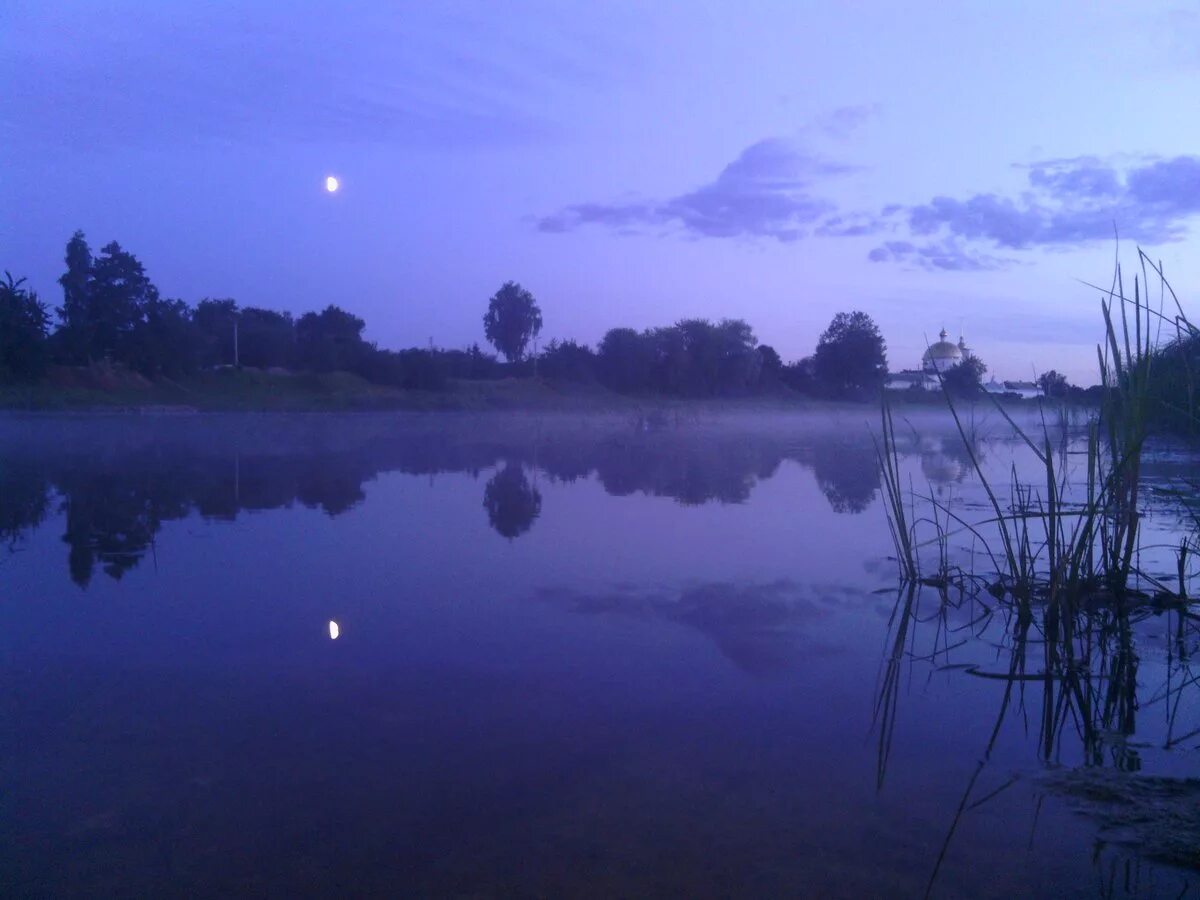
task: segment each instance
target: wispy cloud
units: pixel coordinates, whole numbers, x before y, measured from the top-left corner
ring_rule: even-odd
[[[857,237],[876,234],[887,229],[888,225],[883,218],[859,213],[839,213],[829,217],[820,223],[814,231],[815,236],[826,237]]]
[[[405,10],[362,5],[348,9],[320,0],[305,7],[304,14],[269,3],[192,4],[184,16],[175,4],[149,4],[120,0],[101,8],[30,3],[0,29],[0,124],[9,126],[15,140],[81,148],[173,145],[211,139],[242,143],[323,142],[450,146],[510,144],[544,139],[558,129],[548,112],[569,93],[591,90],[619,78],[628,61],[617,36],[580,34],[568,15],[549,10],[529,24],[488,8],[467,10],[417,5]]]
[[[788,139],[770,138],[750,145],[712,181],[687,192],[661,200],[629,203],[578,203],[539,219],[536,226],[543,232],[565,232],[590,224],[621,230],[673,227],[692,237],[766,237],[789,242],[804,236],[812,225],[835,211],[834,203],[813,193],[816,183],[822,179],[854,171],[856,167],[822,158]]]
[[[846,139],[866,124],[882,114],[883,106],[878,103],[839,107],[818,118],[813,127],[824,135],[837,139]]]
[[[906,240],[892,240],[872,249],[867,256],[871,262],[893,262],[906,263],[930,271],[984,271],[1005,268],[1016,263],[1015,259],[995,256],[970,249],[954,238],[918,244]]]

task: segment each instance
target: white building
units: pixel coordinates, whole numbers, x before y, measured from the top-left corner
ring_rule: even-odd
[[[941,384],[939,376],[972,355],[961,334],[957,343],[949,342],[947,331],[943,328],[939,334],[939,340],[928,347],[922,357],[919,368],[890,374],[885,384],[885,388],[891,390],[940,390]]]
[[[1036,382],[1024,381],[999,381],[993,376],[984,386],[985,391],[991,394],[1002,395],[1014,395],[1026,399],[1034,399],[1042,397],[1041,387]]]
[[[919,368],[903,370],[889,375],[884,386],[889,390],[920,390],[939,391],[941,387],[940,375],[973,356],[972,352],[961,335],[957,343],[949,342],[947,331],[943,328],[939,334],[939,340],[928,347],[922,356]],[[1026,399],[1034,399],[1043,396],[1036,382],[1016,381],[998,381],[994,376],[982,386],[989,394],[1016,396]]]

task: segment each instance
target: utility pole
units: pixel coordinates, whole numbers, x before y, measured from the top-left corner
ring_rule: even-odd
[[[240,368],[239,351],[239,341],[238,326],[239,320],[236,312],[233,321],[233,338],[234,364],[235,368]]]

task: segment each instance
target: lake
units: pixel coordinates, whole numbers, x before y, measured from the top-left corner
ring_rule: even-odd
[[[4,892],[10,896],[117,895],[691,896],[1200,896],[1200,876],[1155,827],[1197,827],[1200,765],[1199,627],[1194,608],[1149,608],[1119,619],[1097,610],[1095,648],[1074,679],[1040,679],[1037,624],[1018,642],[1012,618],[987,595],[900,588],[871,434],[878,412],[867,406],[824,415],[652,412],[642,415],[10,416],[0,419],[0,777]],[[987,518],[982,486],[949,417],[930,411],[908,417],[900,446],[905,480],[957,516]],[[1186,446],[1160,442],[1148,455],[1143,569],[1167,583],[1176,578],[1173,551],[1193,527],[1180,500],[1198,459]],[[1037,478],[1037,459],[997,415],[980,412],[971,421],[976,458],[1002,483]],[[988,569],[978,541],[959,534],[946,550],[960,565]],[[1006,678],[1017,652],[1029,654],[1021,679]]]

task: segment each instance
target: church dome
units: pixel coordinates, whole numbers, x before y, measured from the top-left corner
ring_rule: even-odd
[[[943,328],[939,335],[939,341],[929,346],[922,359],[924,369],[943,372],[961,362],[964,356],[964,348],[958,344],[950,342],[946,331]]]

